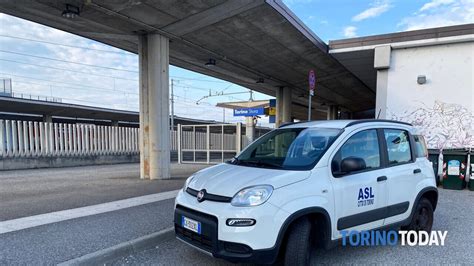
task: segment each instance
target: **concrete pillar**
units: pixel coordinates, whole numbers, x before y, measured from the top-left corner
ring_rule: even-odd
[[[283,106],[282,108],[283,98],[283,89],[282,87],[278,87],[277,89],[276,87],[276,96],[275,94],[276,100],[276,108],[275,127],[278,128],[282,123],[283,122],[282,118]]]
[[[283,90],[283,101],[282,106],[283,110],[282,115],[282,121],[285,122],[293,122],[291,115],[292,111],[291,113],[292,100],[291,89],[287,87],[284,87]]]
[[[252,117],[246,117],[246,136],[249,144],[254,141],[255,135],[255,129],[254,118]]]
[[[387,117],[387,106],[388,74],[388,70],[390,66],[391,50],[391,45],[385,45],[383,46],[379,46],[374,48],[374,67],[377,71],[376,92],[376,101],[375,118],[386,119]]]
[[[376,92],[376,101],[375,118],[380,119],[386,119],[387,117],[387,92],[388,74],[388,70],[377,70]]]
[[[158,34],[148,34],[139,36],[139,61],[140,105],[140,177],[143,179],[147,178],[152,179],[170,179],[170,145],[169,120],[169,39]]]
[[[287,87],[280,87],[276,89],[276,127],[279,127],[282,123],[291,122],[292,122],[291,111],[292,98],[291,93],[291,89]]]
[[[241,132],[242,128],[242,125],[239,121],[236,125],[236,152],[239,153],[242,149],[242,140],[241,136],[242,136]]]
[[[52,116],[50,115],[43,115],[43,122],[51,123],[53,122],[52,120]]]
[[[328,106],[327,119],[330,120],[334,120],[338,119],[338,115],[339,107],[336,105],[330,105]]]

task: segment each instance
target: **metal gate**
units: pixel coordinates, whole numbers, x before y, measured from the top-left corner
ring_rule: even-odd
[[[220,163],[232,158],[234,156],[241,150],[242,144],[242,126],[240,122],[236,124],[220,124],[198,125],[178,125],[177,136],[178,163],[205,163],[209,164],[216,163]]]
[[[175,136],[174,130],[172,136],[173,150],[177,150],[178,163],[198,163],[215,164],[223,162],[230,159],[240,152],[244,148],[249,144],[246,135],[241,133],[243,128],[242,123],[234,124],[216,124],[194,125],[182,125],[178,124]],[[256,128],[255,136],[258,137],[270,131],[270,128]]]

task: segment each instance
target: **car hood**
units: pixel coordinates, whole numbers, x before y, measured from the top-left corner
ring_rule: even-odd
[[[196,173],[188,185],[191,188],[197,190],[205,189],[209,193],[224,196],[232,197],[243,188],[255,185],[261,185],[265,184],[273,186],[276,189],[283,186],[304,180],[310,176],[311,171],[299,171],[283,170],[251,167],[228,164],[221,164],[204,169]]]

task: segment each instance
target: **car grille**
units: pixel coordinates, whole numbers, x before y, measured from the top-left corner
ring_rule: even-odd
[[[207,214],[190,209],[177,204],[175,212],[175,232],[178,237],[182,240],[187,242],[199,248],[209,252],[214,252],[217,245],[217,228],[218,222],[217,217]],[[184,216],[201,222],[201,234],[191,231],[182,227],[181,222],[181,217]]]
[[[184,239],[188,240],[187,242],[191,243],[196,246],[207,251],[212,252],[213,248],[213,242],[211,238],[209,237],[203,236],[179,226],[176,226],[175,229],[176,234],[182,238],[184,241]]]

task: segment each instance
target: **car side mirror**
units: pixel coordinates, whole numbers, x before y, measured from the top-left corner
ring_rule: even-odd
[[[366,164],[364,159],[357,157],[349,157],[344,159],[343,159],[340,166],[340,171],[345,174],[347,173],[360,171],[366,169]]]

